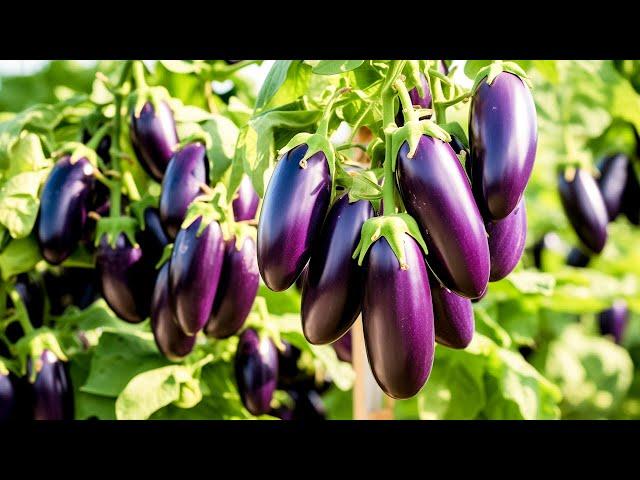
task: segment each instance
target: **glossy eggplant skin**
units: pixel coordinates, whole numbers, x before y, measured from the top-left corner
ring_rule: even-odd
[[[95,184],[94,173],[94,168],[86,158],[80,158],[72,165],[69,156],[64,156],[56,162],[45,183],[42,191],[38,222],[36,230],[38,243],[43,257],[51,264],[57,265],[63,262],[75,249],[82,236],[90,206],[91,194]]]
[[[141,246],[132,246],[125,234],[120,232],[113,247],[109,245],[106,234],[101,238],[97,253],[96,262],[100,281],[102,296],[116,314],[122,319],[131,323],[138,323],[142,321],[149,315],[155,275],[155,271],[152,265],[148,265],[144,260]]]
[[[236,240],[233,236],[226,242],[222,270],[210,318],[205,327],[205,333],[209,336],[220,339],[229,337],[239,331],[251,310],[259,287],[259,272],[257,264],[255,241],[250,237],[245,237],[239,251],[236,247]]]
[[[154,268],[157,263],[161,258],[165,247],[169,242],[169,239],[163,229],[158,209],[151,207],[147,207],[143,213],[145,224],[145,229],[138,232],[136,238],[143,251],[145,262]]]
[[[621,344],[628,321],[628,308],[626,302],[622,300],[618,300],[613,303],[612,307],[600,313],[598,319],[601,335],[612,335],[616,344]]]
[[[205,227],[200,236],[196,234],[203,218],[199,217],[185,229],[181,229],[174,244],[169,274],[172,304],[178,323],[186,335],[194,335],[204,327],[209,318],[218,286],[223,263],[225,245],[222,234],[221,228],[217,221],[213,221]]]
[[[156,344],[160,352],[167,358],[172,361],[179,361],[191,352],[196,342],[196,336],[189,336],[184,333],[179,326],[171,307],[169,283],[169,261],[160,268],[155,284],[151,306],[151,326]]]
[[[35,383],[26,385],[26,400],[29,410],[30,417],[35,420],[72,420],[74,416],[74,400],[70,377],[65,363],[57,359],[51,351],[45,350],[41,355],[38,363],[41,368],[37,370]],[[34,366],[29,358],[27,365],[28,377]]]
[[[609,221],[614,221],[620,212],[624,192],[627,181],[629,158],[623,154],[616,154],[604,158],[598,165],[598,169],[600,172],[600,176],[597,181],[607,210]]]
[[[17,389],[12,374],[4,374],[0,373],[0,422],[11,420],[16,418],[17,406]]]
[[[352,334],[350,330],[342,336],[342,337],[335,341],[332,345],[339,359],[342,361],[350,363],[352,362]]]
[[[491,268],[489,281],[494,282],[504,278],[511,273],[518,263],[523,253],[526,242],[527,228],[527,221],[525,201],[523,196],[516,208],[504,219],[497,221],[487,221],[486,226],[490,255]]]
[[[472,166],[472,183],[476,200],[485,220],[502,220],[515,209],[529,180],[534,163],[537,145],[537,126],[536,111],[532,96],[526,84],[516,75],[503,71],[495,79],[491,86],[485,80],[480,83],[473,95],[470,110],[469,126],[470,144],[470,158]]]
[[[467,347],[472,340],[475,326],[474,321],[474,315],[471,301],[452,292],[443,287],[433,276],[430,276],[430,288],[433,307],[433,311],[435,331],[435,339],[439,344],[456,349],[463,349]]]
[[[274,291],[281,291],[290,287],[299,276],[309,259],[313,245],[318,239],[324,219],[328,211],[330,200],[331,181],[328,164],[324,153],[319,152],[307,159],[306,168],[302,168],[299,164],[308,149],[307,144],[302,144],[289,151],[278,161],[266,190],[260,215],[257,237],[257,250],[258,264],[261,276],[268,288]]]
[[[133,111],[131,118],[131,137],[132,145],[140,164],[147,173],[157,181],[161,181],[175,148],[179,141],[173,114],[167,103],[161,100],[157,113],[150,101],[145,103],[138,118]]]
[[[235,376],[242,403],[251,414],[256,415],[267,414],[270,410],[270,405],[276,386],[278,375],[278,361],[277,350],[272,341],[266,336],[260,337],[254,329],[247,329],[241,334],[234,362]]]
[[[488,241],[483,220],[474,200],[468,179],[457,157],[449,144],[433,137],[422,135],[413,158],[408,158],[409,147],[406,141],[399,150],[396,170],[400,192],[408,212],[414,217],[421,228],[428,250],[427,261],[433,273],[449,289],[467,298],[479,298],[485,291],[489,280],[490,262]]]
[[[362,224],[374,215],[370,201],[360,200],[350,204],[346,193],[332,206],[324,224],[319,238],[313,248],[307,274],[303,282],[301,309],[303,332],[308,341],[313,344],[329,344],[340,338],[352,325],[361,311],[362,295],[363,271],[351,257],[359,241]]]
[[[427,79],[421,72],[420,76],[421,82],[424,89],[425,95],[421,97],[417,87],[415,87],[408,92],[413,106],[420,108],[432,108],[432,96]],[[399,127],[403,126],[405,122],[401,103],[396,116],[396,123]],[[432,115],[425,115],[420,117],[420,119],[428,118]]]
[[[384,236],[372,244],[366,258],[365,290],[362,315],[367,356],[375,379],[384,392],[393,398],[402,399],[414,396],[427,381],[433,364],[435,344],[434,329],[434,320],[428,273],[421,249],[413,238],[404,234],[404,245],[408,270],[402,270],[398,260]]]
[[[621,210],[632,224],[636,225],[640,225],[640,181],[637,176],[633,166],[632,162],[629,162],[628,167],[627,181],[624,192]]]
[[[560,198],[565,212],[575,232],[584,245],[591,251],[597,254],[601,252],[606,244],[608,216],[604,200],[594,179],[589,172],[577,167],[574,178],[568,181],[563,172],[559,174],[558,181]]]
[[[187,145],[176,153],[171,159],[166,170],[162,184],[159,208],[161,220],[166,232],[171,239],[175,238],[185,217],[188,207],[195,198],[202,194],[201,185],[208,183],[208,162],[205,147],[202,143],[196,142]]]
[[[585,268],[590,263],[591,257],[585,253],[580,249],[575,247],[570,250],[566,260],[567,265],[579,268]]]
[[[245,175],[242,180],[235,198],[232,203],[232,207],[234,214],[235,221],[241,221],[254,219],[256,214],[259,202],[259,198],[253,186],[249,177]]]

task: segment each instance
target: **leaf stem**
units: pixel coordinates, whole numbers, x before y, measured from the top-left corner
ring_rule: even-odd
[[[141,61],[127,61],[123,68],[123,70],[114,94],[115,113],[112,128],[112,139],[110,151],[112,159],[113,170],[120,172],[120,159],[117,153],[123,150],[120,145],[121,141],[122,106],[123,102],[123,96],[120,92],[122,86],[129,78],[133,66],[133,74],[137,85],[140,87],[139,81],[144,82],[144,68]],[[122,183],[121,179],[115,179],[111,181],[110,190],[110,217],[119,217],[121,214],[121,193]]]

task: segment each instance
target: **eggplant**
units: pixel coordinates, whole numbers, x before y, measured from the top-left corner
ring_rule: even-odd
[[[156,344],[160,352],[167,358],[172,361],[179,361],[191,352],[195,344],[197,336],[186,335],[179,326],[171,307],[170,299],[169,276],[169,261],[160,268],[155,284],[151,306],[151,326]]]
[[[612,307],[601,312],[598,316],[598,320],[600,331],[602,335],[612,335],[616,344],[621,344],[628,321],[629,314],[627,305],[624,300],[618,300],[613,303]]]
[[[598,165],[598,169],[600,172],[600,176],[597,181],[598,186],[602,195],[608,215],[609,221],[614,221],[620,212],[624,192],[627,180],[629,160],[627,156],[623,154],[616,154],[605,157]]]
[[[236,221],[250,220],[254,219],[258,208],[259,198],[253,186],[249,177],[244,175],[235,198],[232,203],[232,208],[234,213],[234,217]]]
[[[186,335],[194,335],[204,327],[209,318],[218,286],[223,263],[225,246],[220,225],[216,220],[207,225],[198,237],[197,233],[203,217],[199,217],[185,229],[181,229],[177,236],[172,253],[169,276],[172,304],[178,323]]]
[[[632,162],[629,162],[627,168],[628,168],[627,181],[625,187],[621,209],[624,214],[633,225],[640,225],[640,182],[637,176],[634,168]]]
[[[71,381],[66,364],[58,359],[50,350],[44,350],[35,366],[28,358],[27,365],[28,378],[35,367],[36,375],[35,382],[26,384],[26,399],[30,417],[35,420],[72,420],[74,416],[74,399]]]
[[[297,383],[300,379],[301,373],[297,363],[301,356],[301,350],[285,340],[281,340],[285,347],[284,351],[278,350],[278,388],[286,387],[290,387]]]
[[[486,220],[500,220],[508,216],[517,206],[530,177],[535,159],[537,144],[537,123],[535,106],[529,87],[517,76],[507,72],[500,72],[490,86],[483,80],[472,95],[469,120],[470,156],[474,194],[479,208]]]
[[[162,257],[165,247],[170,242],[166,234],[163,229],[158,209],[151,207],[147,207],[143,213],[145,225],[144,230],[140,230],[136,235],[136,239],[140,245],[143,251],[143,257],[146,263],[155,270],[155,266]]]
[[[361,200],[351,203],[346,193],[333,205],[322,228],[319,239],[313,247],[307,274],[304,279],[301,302],[301,315],[304,335],[311,344],[326,344],[334,342],[349,330],[361,311],[363,273],[356,260],[352,259],[352,254],[359,242],[362,224],[374,215],[370,201]]]
[[[133,246],[124,233],[120,233],[113,247],[108,243],[106,234],[101,238],[96,259],[96,264],[100,280],[102,296],[119,318],[131,323],[139,323],[149,316],[155,276],[155,269],[144,260],[143,250],[139,245]]]
[[[304,143],[285,153],[277,163],[265,193],[258,226],[257,239],[257,252],[258,264],[261,276],[268,288],[274,291],[281,291],[290,287],[299,276],[309,259],[312,247],[319,237],[323,221],[328,211],[331,193],[331,180],[328,163],[324,153],[320,152],[313,154],[302,167],[300,163],[309,147]]]
[[[473,197],[468,179],[450,144],[424,134],[420,139],[414,157],[408,159],[409,147],[406,141],[398,152],[397,174],[399,190],[407,210],[416,220],[421,228],[428,249],[427,262],[431,270],[445,287],[467,298],[479,298],[485,291],[489,280],[490,266],[489,248],[484,223]]]
[[[413,106],[420,108],[432,108],[432,96],[427,79],[424,74],[420,73],[420,78],[425,94],[425,95],[421,97],[417,87],[415,87],[408,92]],[[395,118],[396,123],[399,127],[403,126],[405,122],[401,103]],[[424,115],[419,118],[421,119],[430,118],[431,115]]]
[[[74,268],[64,268],[60,274],[48,270],[44,272],[43,277],[45,289],[49,303],[49,313],[52,315],[61,315],[67,307],[74,305],[81,309],[85,308],[92,304],[100,295],[100,278],[96,269]]]
[[[559,174],[558,180],[560,198],[565,212],[575,232],[584,245],[591,251],[597,254],[601,252],[606,244],[608,216],[604,200],[594,179],[589,172],[577,167],[574,176],[570,179],[563,173]]]
[[[566,263],[567,265],[579,268],[586,268],[592,258],[577,247],[573,247],[567,256]]]
[[[366,258],[365,289],[362,314],[365,342],[368,360],[375,379],[384,392],[393,398],[402,399],[414,396],[427,381],[433,364],[435,344],[434,329],[434,319],[428,274],[421,248],[413,238],[404,233],[404,247],[408,269],[402,269],[386,238],[382,237],[371,245]]]
[[[557,233],[553,232],[547,232],[533,245],[532,250],[533,258],[535,267],[540,270],[545,270],[545,261],[544,263],[545,252],[550,251],[563,257],[567,254],[568,247],[565,242],[561,239]]]
[[[333,341],[332,345],[337,355],[340,360],[345,362],[352,363],[352,335],[351,330],[344,334],[344,335],[334,342]]]
[[[11,420],[16,418],[18,400],[17,395],[17,388],[12,374],[10,373],[6,374],[0,373],[0,422]]]
[[[433,312],[435,332],[435,339],[439,344],[456,349],[463,349],[467,347],[472,340],[475,326],[474,321],[474,315],[471,301],[452,292],[443,287],[432,275],[430,278],[430,290],[433,307]]]
[[[198,142],[187,145],[176,153],[171,159],[166,170],[163,181],[159,207],[161,220],[166,232],[171,239],[175,238],[185,217],[188,207],[195,198],[202,194],[201,185],[208,182],[208,162],[204,145]]]
[[[486,226],[490,255],[490,261],[491,265],[489,281],[494,282],[503,279],[513,271],[522,256],[526,242],[527,230],[527,220],[524,196],[517,207],[504,219],[497,221],[487,221]]]
[[[233,237],[226,242],[223,264],[219,282],[210,317],[205,327],[205,333],[209,336],[220,339],[229,337],[239,331],[251,310],[259,287],[259,274],[256,256],[256,246],[254,241],[251,237],[247,237],[243,240],[240,250],[236,246],[236,239]]]
[[[43,258],[52,265],[57,265],[63,262],[76,248],[80,240],[87,221],[91,196],[95,183],[93,166],[85,157],[81,158],[72,164],[70,156],[64,156],[58,160],[49,175],[42,190],[38,220],[36,229],[37,239]]]
[[[162,181],[167,166],[179,141],[172,111],[166,102],[160,101],[157,113],[151,102],[146,102],[138,116],[133,112],[131,118],[131,126],[130,131],[132,146],[140,164],[147,173],[158,182]]]
[[[307,274],[308,270],[308,266],[309,264],[307,263],[302,272],[295,281],[294,284],[297,290],[301,293],[303,288],[304,280]]]
[[[278,362],[277,349],[271,340],[265,336],[261,338],[254,329],[247,329],[241,334],[234,362],[235,376],[239,393],[243,404],[252,415],[261,415],[270,412],[270,405],[276,386],[278,375]]]
[[[95,151],[107,166],[111,163],[110,149],[111,147],[111,135],[104,135]],[[91,140],[92,136],[89,131],[85,129],[83,132],[82,143],[85,144]]]

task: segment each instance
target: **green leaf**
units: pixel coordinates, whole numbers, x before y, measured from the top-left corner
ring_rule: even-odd
[[[81,352],[70,358],[70,369],[71,383],[74,389],[74,401],[75,419],[82,420],[95,417],[101,420],[115,420],[115,402],[112,398],[89,394],[84,392],[80,391],[79,387],[85,383],[90,367],[92,352]]]
[[[293,60],[277,60],[273,65],[264,81],[260,90],[256,101],[255,108],[258,110],[267,105],[276,94],[286,79],[289,69],[294,62]]]
[[[0,186],[0,223],[6,226],[13,238],[21,238],[25,237],[30,233],[34,226],[39,206],[38,191],[40,184],[48,173],[45,169],[37,172],[26,172],[18,174],[10,178]]]
[[[3,280],[7,280],[13,276],[22,273],[32,270],[37,263],[42,259],[37,242],[33,236],[30,236],[19,239],[13,239],[0,254],[0,270]]]
[[[227,118],[220,115],[213,115],[213,118],[202,125],[202,128],[211,136],[211,144],[207,151],[207,155],[210,166],[210,178],[211,184],[217,183],[230,166],[233,160],[239,131],[235,124]]]
[[[37,135],[27,132],[23,132],[17,141],[12,146],[9,153],[9,161],[10,165],[5,175],[8,178],[24,172],[35,172],[51,166],[51,160],[46,158],[43,152],[40,140]]]
[[[160,63],[168,70],[175,73],[185,74],[198,72],[200,69],[199,65],[193,63],[193,62],[178,60],[160,60]]]
[[[538,302],[527,297],[519,297],[514,299],[502,302],[498,305],[499,319],[500,324],[510,335],[514,342],[518,345],[534,346],[539,327],[538,306]]]
[[[313,73],[320,75],[334,75],[354,70],[363,64],[365,60],[322,60],[312,68]]]

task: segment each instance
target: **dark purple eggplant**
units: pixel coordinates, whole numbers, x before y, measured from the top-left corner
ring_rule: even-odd
[[[162,181],[163,175],[179,141],[173,114],[167,103],[161,100],[157,113],[151,102],[146,102],[141,111],[139,117],[132,113],[130,134],[133,148],[142,167],[151,177],[158,181]]]
[[[309,421],[320,420],[325,420],[327,416],[326,408],[320,394],[314,390],[293,390],[288,392],[294,403],[294,407],[292,410],[291,420]]]
[[[254,219],[258,208],[259,198],[253,186],[249,177],[245,175],[242,180],[232,204],[232,208],[234,213],[234,217],[236,221],[241,221]]]
[[[530,177],[534,163],[537,145],[537,126],[536,111],[532,96],[526,84],[516,75],[506,72],[501,72],[489,86],[485,80],[481,82],[473,94],[469,119],[470,155],[472,174],[472,183],[476,200],[485,219],[500,220],[508,216],[517,206]]]
[[[607,239],[607,231],[608,215],[603,198],[594,179],[589,172],[576,167],[574,177],[568,180],[564,173],[559,173],[559,193],[564,210],[575,232],[584,245],[594,253],[599,254],[603,249]]]
[[[210,317],[204,332],[209,336],[220,339],[229,337],[239,331],[251,310],[259,285],[259,273],[257,263],[255,241],[250,237],[245,237],[239,251],[236,246],[236,239],[233,237],[226,242],[222,271]]]
[[[352,334],[350,330],[337,340],[331,344],[332,345],[339,359],[342,361],[350,363],[352,362]]]
[[[490,255],[491,268],[489,281],[494,282],[504,278],[511,273],[518,263],[523,253],[526,242],[527,228],[527,220],[524,196],[517,207],[504,219],[496,221],[487,221],[486,226]]]
[[[307,264],[304,268],[302,272],[298,277],[295,282],[294,281],[295,286],[299,292],[302,292],[303,284],[304,284],[304,280],[307,274],[308,270],[308,265],[310,264]]]
[[[29,358],[27,365],[27,371],[29,377],[35,367],[36,376],[34,384],[28,383],[25,388],[30,417],[35,420],[72,420],[74,416],[74,399],[71,381],[66,364],[58,359],[51,351],[45,349],[34,366]]]
[[[61,315],[67,307],[74,305],[81,309],[86,308],[98,298],[100,294],[100,279],[96,269],[74,268],[64,268],[59,274],[50,270],[44,271],[43,278],[46,293],[49,301],[49,313],[53,315]]]
[[[362,315],[367,356],[375,379],[384,392],[391,397],[401,399],[412,397],[420,390],[429,377],[433,363],[435,346],[433,310],[427,269],[421,248],[413,238],[404,234],[404,246],[408,268],[404,271],[384,236],[372,244],[365,258],[366,265],[365,288]]]
[[[433,307],[433,312],[435,332],[435,338],[437,342],[448,347],[458,349],[462,349],[466,348],[473,338],[474,330],[474,315],[471,301],[452,292],[443,287],[432,275],[430,278],[430,289]]]
[[[169,261],[161,267],[156,280],[151,306],[151,326],[156,344],[160,352],[167,358],[172,361],[179,361],[191,352],[196,342],[196,336],[188,336],[181,329],[171,308],[169,282]]]
[[[105,135],[101,140],[97,148],[96,147],[96,152],[106,165],[110,164],[111,160],[110,152],[111,144],[111,135]],[[82,143],[86,144],[91,140],[92,136],[88,130],[83,131]]]
[[[570,251],[567,257],[566,261],[567,265],[579,268],[585,268],[590,263],[591,257],[580,249],[574,246]]]
[[[169,237],[174,239],[179,230],[189,206],[194,199],[202,194],[201,185],[208,183],[208,162],[205,148],[202,143],[197,142],[185,146],[172,157],[168,165],[162,184],[159,209],[162,223]]]
[[[427,261],[433,273],[449,289],[467,298],[479,298],[487,288],[490,269],[489,248],[484,224],[473,197],[468,179],[450,144],[423,134],[413,158],[408,158],[409,146],[405,141],[398,154],[397,173],[399,189],[407,210],[416,220],[421,227],[428,250]]]
[[[75,250],[82,236],[90,206],[91,195],[95,184],[94,173],[94,168],[86,158],[81,158],[72,164],[69,156],[64,156],[56,162],[45,183],[42,192],[37,229],[37,237],[42,255],[50,264],[59,265]]]
[[[361,311],[363,273],[356,260],[352,259],[352,254],[359,242],[362,225],[365,221],[373,216],[373,209],[369,201],[361,200],[351,203],[346,193],[333,205],[323,226],[319,239],[313,247],[307,273],[303,283],[301,309],[303,332],[308,341],[313,344],[328,344],[340,338],[352,325]]]
[[[598,169],[600,172],[600,176],[597,181],[601,193],[607,210],[609,221],[614,221],[620,212],[624,192],[627,181],[629,158],[624,154],[616,154],[605,157],[598,165]]]
[[[636,225],[640,225],[640,182],[637,176],[632,162],[628,162],[628,167],[627,182],[626,182],[621,210],[632,224]]]
[[[163,229],[158,209],[151,207],[147,207],[143,213],[145,224],[145,229],[138,232],[136,238],[143,251],[143,256],[146,263],[155,269],[155,266],[161,258],[165,247],[170,242]]]
[[[17,388],[12,374],[6,374],[0,373],[0,422],[11,420],[16,418],[18,398],[17,397]]]
[[[203,218],[199,217],[185,229],[181,229],[177,236],[172,253],[169,278],[173,308],[179,325],[187,335],[194,335],[204,327],[209,318],[218,286],[223,263],[225,246],[220,225],[217,221],[213,221],[205,227],[200,236],[196,236]]]
[[[270,412],[270,405],[276,386],[278,375],[278,361],[277,350],[272,341],[266,336],[260,337],[254,329],[246,329],[240,337],[234,363],[236,380],[239,393],[243,404],[252,415],[261,415]]]
[[[283,351],[278,350],[278,388],[289,387],[293,386],[300,378],[301,373],[297,363],[301,356],[301,350],[285,340],[282,341],[286,349]]]
[[[302,167],[300,163],[308,148],[307,144],[302,144],[287,152],[277,163],[265,193],[259,221],[257,237],[257,254],[260,273],[267,287],[274,291],[281,291],[290,287],[298,277],[309,260],[312,247],[319,237],[323,221],[329,208],[331,184],[328,162],[323,152],[319,152],[310,157]]]
[[[621,344],[628,321],[629,314],[626,302],[623,300],[618,300],[613,303],[612,307],[600,313],[598,319],[601,335],[612,335],[616,344]]]
[[[155,275],[155,269],[144,260],[142,248],[138,245],[133,247],[124,233],[119,233],[114,248],[109,244],[105,234],[101,239],[96,259],[97,268],[100,279],[102,296],[119,318],[131,323],[138,323],[142,321],[149,315]]]
[[[417,87],[415,87],[408,92],[413,106],[415,107],[428,109],[432,107],[432,96],[427,79],[424,74],[420,73],[420,78],[425,95],[421,97]],[[395,118],[396,124],[399,126],[403,126],[405,122],[404,119],[404,115],[402,109],[402,105],[400,105]],[[419,117],[421,119],[430,118],[431,115],[424,115]]]

